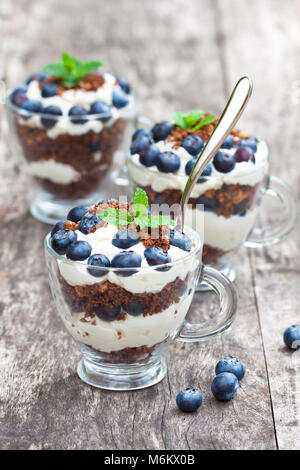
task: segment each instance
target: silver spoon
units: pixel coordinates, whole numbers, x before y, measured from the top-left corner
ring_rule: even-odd
[[[185,206],[188,203],[192,190],[198,179],[205,168],[220,148],[224,140],[231,131],[239,119],[247,104],[251,95],[253,86],[250,77],[244,76],[239,80],[235,86],[220,118],[217,125],[206,144],[202,150],[192,171],[189,177],[183,192],[180,204],[181,206],[181,211],[179,211],[177,223],[178,223],[178,228],[182,233],[184,230]]]

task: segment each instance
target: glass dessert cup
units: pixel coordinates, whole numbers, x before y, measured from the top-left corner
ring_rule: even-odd
[[[50,246],[50,233],[45,239],[45,251],[51,290],[60,316],[67,330],[80,347],[83,356],[77,370],[79,377],[85,382],[95,387],[112,390],[131,390],[144,388],[156,384],[164,378],[167,368],[161,354],[173,339],[189,342],[202,341],[220,334],[232,325],[236,312],[237,298],[235,289],[229,280],[216,270],[202,265],[201,257],[202,245],[199,235],[188,227],[186,231],[193,243],[193,249],[182,258],[158,268],[153,266],[137,268],[103,268],[87,265],[77,261],[71,261],[56,253]],[[209,284],[219,297],[220,309],[212,319],[202,325],[188,323],[185,319],[193,298],[199,275],[203,283]],[[113,320],[109,318],[109,313],[116,309],[117,313]]]
[[[9,125],[13,152],[23,156],[23,167],[25,172],[32,175],[37,187],[36,198],[30,209],[33,216],[44,223],[53,223],[59,219],[64,219],[71,208],[77,205],[89,205],[102,196],[101,191],[107,177],[111,176],[114,183],[118,185],[118,174],[124,166],[127,151],[132,133],[135,127],[136,112],[135,107],[135,101],[129,105],[110,114],[90,114],[81,118],[74,116],[61,116],[43,114],[26,111],[12,104],[10,97],[15,89],[8,92],[6,100]]]
[[[248,247],[255,248],[273,244],[281,241],[291,232],[295,225],[297,217],[297,208],[296,201],[293,191],[280,179],[268,175],[269,167],[269,158],[267,146],[263,143],[267,153],[264,165],[249,171],[248,165],[245,172],[241,165],[238,176],[234,181],[220,182],[212,176],[206,176],[201,182],[196,184],[186,209],[186,223],[197,231],[197,226],[203,230],[202,224],[197,224],[198,217],[203,217],[203,207],[204,209],[204,232],[203,263],[220,271],[233,282],[235,278],[235,270],[231,263],[232,256],[243,244]],[[171,206],[179,203],[188,177],[169,173],[164,175],[160,174],[152,168],[147,168],[138,164],[133,155],[128,155],[127,161],[131,188],[133,192],[137,186],[142,187],[147,193],[150,204],[166,205]],[[254,228],[263,198],[266,195],[276,198],[280,202],[282,208],[279,212],[279,219],[272,225],[260,229]],[[203,289],[202,284],[198,289]]]

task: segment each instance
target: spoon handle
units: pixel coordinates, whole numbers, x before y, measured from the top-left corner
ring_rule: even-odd
[[[188,202],[193,188],[205,168],[215,155],[227,136],[231,131],[240,117],[248,102],[253,88],[251,79],[244,75],[237,83],[234,88],[223,112],[212,134],[201,152],[193,169],[189,177],[183,192],[180,204],[181,204],[181,210],[177,222],[180,230],[183,232],[184,226],[185,206]]]

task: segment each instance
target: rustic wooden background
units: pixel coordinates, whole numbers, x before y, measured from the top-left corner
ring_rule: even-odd
[[[175,342],[167,357],[169,369],[167,378],[155,387],[140,392],[118,393],[99,391],[81,383],[75,372],[79,354],[76,347],[63,329],[50,295],[42,245],[48,227],[32,219],[28,211],[28,202],[32,197],[32,184],[18,169],[18,156],[9,152],[4,107],[1,103],[0,178],[1,251],[0,282],[0,449],[300,449],[300,350],[291,353],[283,346],[282,333],[287,326],[300,320],[299,257],[299,226],[292,236],[277,246],[251,251],[243,248],[235,258],[240,299],[237,319],[233,327],[221,337],[206,343],[189,345]],[[137,0],[65,0],[14,0],[0,3],[0,77],[3,81],[1,89],[21,82],[29,73],[40,70],[45,63],[56,61],[62,49],[86,58],[102,60],[111,71],[129,78],[139,98],[139,110],[154,119],[168,118],[173,110],[201,107],[216,112],[221,110],[235,81],[246,72],[254,79],[255,93],[243,119],[243,128],[266,138],[271,147],[273,174],[283,178],[300,195],[299,172],[300,136],[299,127],[300,87],[300,3],[296,0],[150,0],[144,2]],[[247,373],[234,400],[229,403],[219,403],[211,396],[210,387],[216,362],[226,354],[238,355],[246,365]],[[204,396],[204,404],[197,414],[180,414],[175,405],[175,396],[183,387],[198,386]],[[212,312],[217,305],[210,293],[195,297],[193,312]]]

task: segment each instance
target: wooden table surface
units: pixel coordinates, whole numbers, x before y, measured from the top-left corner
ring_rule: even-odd
[[[289,238],[278,245],[257,250],[241,249],[234,259],[238,276],[239,304],[236,322],[224,335],[203,344],[174,343],[167,352],[168,375],[159,385],[143,391],[123,393],[100,391],[83,384],[75,373],[80,353],[63,328],[50,294],[42,244],[49,227],[33,219],[28,212],[28,205],[33,196],[32,182],[19,170],[19,157],[9,151],[5,115],[5,105],[1,104],[0,174],[0,238],[0,449],[300,449],[300,350],[291,353],[283,346],[282,335],[286,327],[300,320],[299,257],[299,226]],[[139,99],[139,111],[156,120],[168,119],[173,111],[199,107],[220,113],[236,80],[245,72],[254,79],[254,94],[242,121],[242,128],[267,140],[271,148],[272,174],[284,179],[299,194],[300,134],[299,130],[300,38],[299,32],[300,6],[298,0],[171,0],[113,0],[58,1],[16,0],[0,3],[0,67],[1,89],[19,83],[32,72],[40,70],[44,64],[58,59],[61,51],[66,50],[81,57],[102,60],[111,71],[128,78],[133,84]],[[247,372],[233,401],[226,403],[217,402],[211,395],[210,388],[216,362],[227,354],[237,355],[246,365]],[[186,386],[197,386],[204,395],[204,404],[196,414],[184,414],[178,411],[175,402],[176,394]],[[212,313],[217,304],[211,293],[195,296],[191,313]]]

